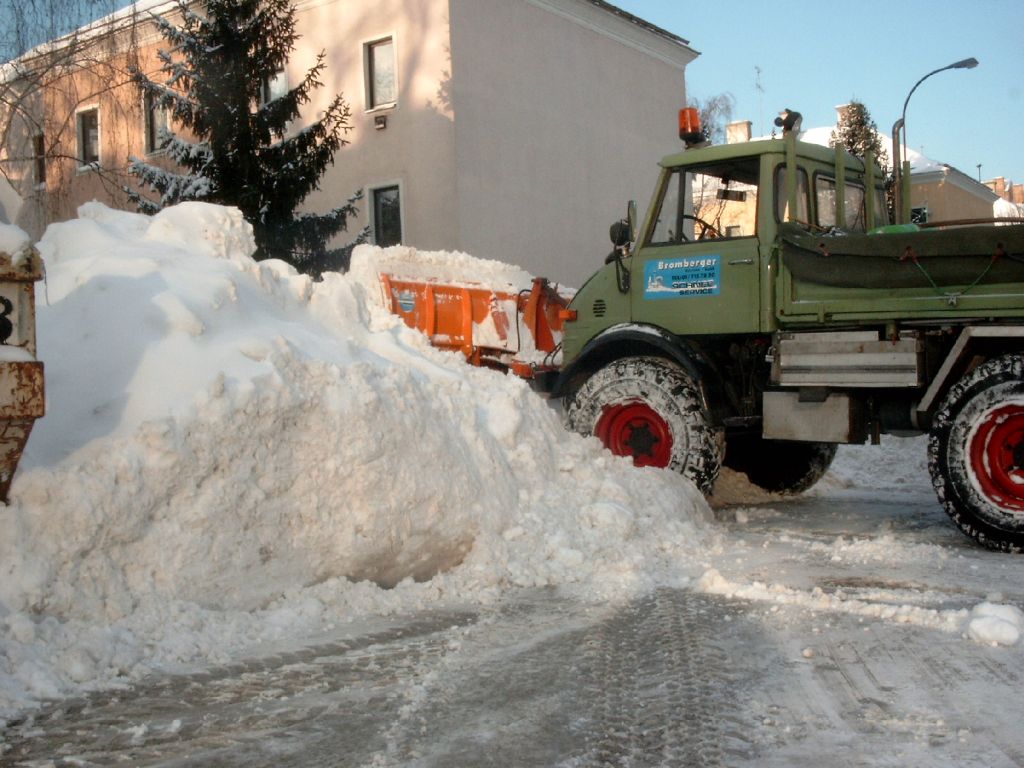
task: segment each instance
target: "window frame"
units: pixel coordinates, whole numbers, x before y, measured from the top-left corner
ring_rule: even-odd
[[[369,226],[373,243],[381,247],[388,247],[392,245],[403,245],[406,235],[406,220],[404,198],[404,184],[399,180],[394,180],[367,187],[370,205],[368,207]],[[381,245],[379,234],[379,228],[377,194],[395,189],[398,195],[399,227],[399,240],[395,243],[389,243],[385,245]]]
[[[750,204],[754,205],[753,232],[729,234],[723,229],[714,240],[737,240],[757,237],[757,206],[761,193],[759,161],[755,158],[740,158],[739,160],[711,162],[698,165],[683,165],[663,168],[664,174],[659,181],[659,191],[656,199],[652,204],[653,213],[649,227],[641,240],[643,247],[673,247],[701,241],[684,234],[668,240],[656,240],[665,205],[671,196],[675,198],[676,211],[673,216],[675,228],[682,232],[684,228],[683,221],[687,219],[695,221],[692,209],[695,202],[693,188],[698,176],[721,179],[725,178],[721,172],[726,166],[736,166],[748,160],[756,178],[758,183],[736,182],[753,188],[754,199]],[[737,223],[733,228],[741,226]]]
[[[287,93],[289,89],[289,83],[287,70],[283,65],[280,69],[276,70],[272,76],[261,78],[260,87],[260,106],[264,106],[281,97]],[[277,95],[273,95],[276,90],[280,91]]]
[[[397,45],[397,37],[393,32],[369,40],[363,43],[365,112],[372,112],[393,109],[398,105],[399,84]],[[392,81],[393,97],[390,101],[376,100],[375,73],[373,55],[374,48],[385,43],[390,44],[391,48]]]
[[[46,173],[47,169],[45,145],[45,135],[41,132],[34,134],[32,138],[33,160],[33,171],[36,189],[45,189],[46,185]]]
[[[148,91],[143,94],[144,129],[144,150],[147,155],[160,154],[166,150],[160,144],[158,129],[161,126],[156,126],[154,118],[157,111],[163,113],[163,128],[170,134],[170,114],[168,110],[159,104],[153,94]]]
[[[772,202],[776,224],[782,224],[787,222],[785,215],[785,206],[789,203],[786,197],[783,176],[788,167],[787,163],[783,162],[777,165],[773,173],[772,186]],[[803,182],[803,203],[806,219],[794,218],[793,222],[810,226],[812,215],[816,216],[816,212],[812,205],[812,191],[811,178],[804,166],[796,165],[797,179],[798,214],[801,185],[801,178]]]
[[[76,158],[79,172],[95,170],[100,167],[102,155],[101,149],[102,145],[102,124],[99,105],[88,105],[78,108],[75,113],[76,129]],[[86,152],[86,141],[84,119],[88,114],[95,114],[96,137],[95,142],[95,159],[87,159]]]
[[[862,224],[859,228],[852,227],[849,218],[849,208],[845,212],[845,226],[848,231],[861,233],[865,232],[870,228],[867,221],[866,202],[868,191],[866,185],[858,181],[851,181],[848,177],[845,181],[844,200],[844,206],[849,205],[849,190],[854,189],[860,192],[860,204],[856,219]],[[832,224],[826,224],[822,221],[821,212],[821,199],[819,195],[819,183],[826,182],[832,185],[833,195],[837,194],[838,182],[835,176],[823,171],[815,171],[813,175],[813,194],[815,205],[814,221],[817,226],[825,228],[838,226],[834,223],[839,219],[835,210]],[[835,200],[833,197],[833,208]]]
[[[678,230],[679,226],[678,212],[683,194],[681,188],[685,178],[686,170],[684,166],[663,168],[659,184],[657,197],[652,203],[651,209],[650,224],[641,241],[643,247],[658,247],[679,245],[682,240],[655,240],[659,230],[659,223],[662,219],[664,206],[670,195],[675,194],[676,217],[674,221]]]

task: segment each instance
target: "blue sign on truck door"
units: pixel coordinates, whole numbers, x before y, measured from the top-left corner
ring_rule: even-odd
[[[645,264],[644,281],[644,299],[659,299],[719,295],[721,287],[721,258],[718,254],[664,259],[652,259]]]

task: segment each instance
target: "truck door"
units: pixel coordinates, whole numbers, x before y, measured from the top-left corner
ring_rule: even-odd
[[[757,229],[759,162],[757,157],[747,157],[698,166],[666,169],[639,248],[634,255],[631,294],[633,320],[652,324],[683,335],[757,332],[759,328],[760,268]]]

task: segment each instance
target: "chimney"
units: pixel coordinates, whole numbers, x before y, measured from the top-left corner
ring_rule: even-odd
[[[751,121],[748,120],[744,121],[737,121],[727,124],[726,129],[726,139],[728,144],[740,143],[750,141],[751,137]]]
[[[844,119],[849,111],[851,104],[847,103],[835,107],[836,113],[836,122],[838,126]]]

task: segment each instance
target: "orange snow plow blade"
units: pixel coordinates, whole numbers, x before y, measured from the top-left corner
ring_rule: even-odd
[[[448,284],[432,280],[404,278],[382,273],[380,277],[388,308],[409,326],[426,334],[434,347],[462,351],[471,364],[508,370],[529,379],[539,371],[555,370],[554,356],[560,349],[563,320],[562,312],[569,302],[544,278],[534,278],[530,289],[517,292],[495,289],[479,284]]]

